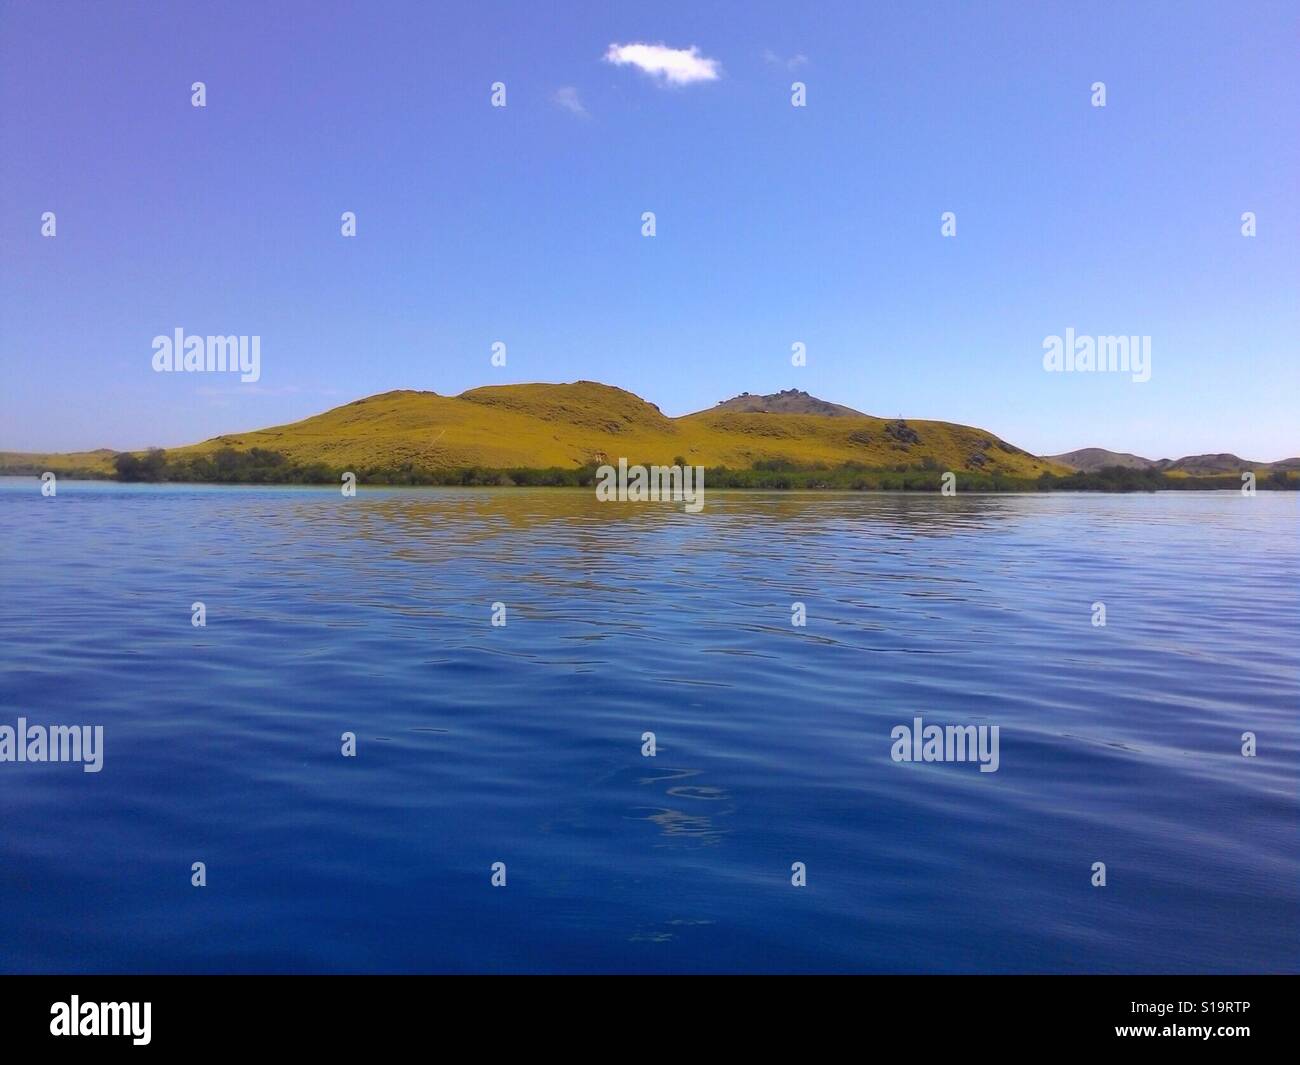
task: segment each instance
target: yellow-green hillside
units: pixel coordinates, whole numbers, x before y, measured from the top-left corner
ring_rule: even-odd
[[[107,476],[114,472],[113,458],[116,453],[111,449],[100,449],[96,451],[60,453],[0,452],[0,474],[16,475],[21,474],[38,475],[46,471],[68,476],[77,475]]]
[[[350,403],[296,423],[252,432],[226,435],[168,452],[177,459],[230,447],[242,451],[256,447],[279,452],[297,464],[323,463],[333,468],[447,468],[574,467],[626,458],[632,463],[670,463],[679,456],[696,465],[748,468],[760,461],[787,461],[798,465],[858,463],[869,467],[922,466],[1033,477],[1045,471],[1064,473],[1064,468],[1021,451],[981,429],[934,421],[897,421],[864,416],[833,417],[803,414],[708,412],[669,419],[655,406],[622,389],[591,382],[484,386],[453,397],[407,390],[388,392]]]

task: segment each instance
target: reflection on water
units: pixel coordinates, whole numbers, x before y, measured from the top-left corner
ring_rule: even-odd
[[[318,490],[61,484],[56,500],[42,499],[34,479],[0,484],[0,629],[5,649],[0,719],[105,725],[105,771],[91,776],[60,766],[0,766],[0,969],[115,971],[1295,970],[1297,956],[1300,565],[1295,495],[974,496],[709,493],[703,514],[668,505],[597,503],[593,493],[563,490]],[[890,762],[890,729],[918,714],[935,723],[999,724],[1002,768]],[[209,887],[189,887],[193,860],[208,862]],[[358,758],[339,757],[341,732],[357,733]],[[491,862],[508,863],[508,887],[489,886]],[[1089,886],[1091,863],[1107,862],[1108,887]],[[1241,757],[1240,735],[1258,734],[1259,757]],[[790,886],[794,861],[807,863],[808,887]],[[207,628],[190,626],[192,602],[206,603]],[[657,757],[640,756],[643,732],[656,733]],[[791,626],[792,603],[806,606],[807,628]],[[1091,626],[1096,601],[1107,604],[1107,627]],[[489,624],[496,602],[506,604],[506,627]]]

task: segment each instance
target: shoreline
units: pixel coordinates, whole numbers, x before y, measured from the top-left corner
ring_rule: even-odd
[[[959,488],[955,494],[990,496],[1030,495],[1118,495],[1241,491],[1241,483],[1227,478],[1182,478],[1193,483],[1152,487],[1044,487],[1032,482],[1001,487],[978,486]],[[246,488],[324,490],[337,490],[342,486],[331,481],[308,481],[126,480],[112,476],[76,472],[56,475],[59,483],[222,488]],[[943,495],[938,486],[923,485],[855,488],[838,485],[724,485],[706,488],[709,493],[807,495]],[[358,478],[356,486],[357,491],[433,489],[455,489],[512,491],[531,490],[594,492],[594,485],[563,483],[519,483],[366,481]],[[1300,478],[1290,478],[1286,485],[1261,480],[1256,486],[1257,491],[1282,492],[1300,491]],[[40,483],[39,473],[0,471],[0,481],[28,480]],[[1206,484],[1209,479],[1225,483]]]

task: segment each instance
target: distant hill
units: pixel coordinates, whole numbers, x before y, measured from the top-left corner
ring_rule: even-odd
[[[799,390],[791,389],[768,395],[752,395],[746,392],[727,400],[721,401],[707,412],[698,413],[715,413],[720,412],[808,414],[836,417],[867,417],[863,413],[848,407],[819,399]]]
[[[76,475],[105,476],[113,471],[113,458],[117,453],[113,449],[104,448],[93,451],[62,453],[0,452],[0,475],[28,475],[37,476],[46,471],[53,471],[68,476]]]
[[[1278,470],[1289,471],[1300,471],[1300,458],[1292,458],[1270,463],[1243,459],[1231,453],[1223,453],[1188,456],[1175,460],[1165,459],[1153,460],[1127,453],[1120,453],[1098,448],[1086,448],[1044,458],[1049,461],[1077,470],[1091,473],[1102,469],[1116,466],[1133,469],[1152,469],[1173,475],[1208,476],[1236,475],[1248,469],[1262,475]]]
[[[982,429],[937,421],[876,418],[796,391],[756,397],[740,396],[707,410],[676,418],[666,417],[658,407],[625,390],[589,381],[561,384],[527,384],[480,387],[452,397],[421,391],[397,390],[361,399],[291,424],[220,436],[193,445],[166,449],[169,460],[256,448],[280,453],[296,465],[323,464],[335,469],[574,468],[627,458],[630,463],[673,463],[677,458],[696,465],[748,469],[760,463],[839,466],[850,462],[878,469],[940,469],[1033,478],[1045,472],[1067,473],[1061,465],[1034,456]],[[0,456],[0,470],[15,472],[34,463],[51,470],[112,470],[112,451],[36,456],[13,454]]]
[[[1230,453],[1219,453],[1184,457],[1169,463],[1161,468],[1170,473],[1181,473],[1191,475],[1237,474],[1245,470],[1253,470],[1257,472],[1271,472],[1276,469],[1295,469],[1300,460],[1296,459],[1282,460],[1276,464],[1243,459]]]
[[[1101,469],[1118,466],[1123,468],[1142,469],[1157,468],[1159,463],[1133,454],[1115,452],[1100,448],[1084,448],[1058,455],[1046,456],[1048,460],[1073,469],[1088,472],[1094,472]]]

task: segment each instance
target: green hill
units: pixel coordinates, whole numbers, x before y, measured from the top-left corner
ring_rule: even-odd
[[[948,422],[877,418],[793,389],[770,395],[743,394],[691,415],[670,417],[637,395],[590,380],[570,384],[491,385],[450,395],[404,389],[373,395],[287,425],[222,436],[166,450],[164,480],[335,480],[342,469],[367,473],[369,482],[444,482],[447,471],[477,471],[468,483],[495,482],[488,471],[511,471],[498,482],[543,482],[519,478],[520,471],[581,471],[605,463],[673,464],[677,462],[730,471],[735,484],[749,484],[745,470],[763,475],[752,484],[766,484],[791,472],[787,486],[857,484],[849,471],[923,472],[933,480],[943,470],[1012,486],[1037,480],[1043,473],[1070,480],[1060,486],[1092,486],[1074,471],[1114,480],[1114,467],[1162,476],[1119,487],[1171,485],[1164,477],[1196,482],[1233,476],[1245,467],[1290,483],[1300,462],[1249,463],[1230,454],[1154,460],[1093,448],[1040,459],[982,429]],[[36,475],[50,469],[65,476],[109,477],[117,474],[117,451],[102,449],[61,454],[0,452],[0,473]],[[160,469],[142,466],[126,479],[156,480]],[[879,477],[861,484],[893,486]],[[834,478],[815,471],[840,471]]]
[[[226,436],[167,451],[170,460],[211,454],[228,447],[240,452],[256,448],[280,453],[297,465],[323,464],[335,469],[416,468],[575,468],[627,458],[631,462],[670,464],[679,457],[692,464],[746,470],[760,463],[800,466],[856,464],[872,468],[921,468],[1037,477],[1041,472],[1066,472],[1061,466],[1035,457],[980,429],[943,422],[881,419],[837,408],[834,415],[715,409],[676,418],[666,417],[656,406],[624,390],[588,381],[565,384],[523,384],[475,388],[455,397],[409,390],[393,391],[359,400],[292,424]]]
[[[67,476],[115,476],[121,462],[125,479],[153,479],[282,482],[338,480],[339,471],[351,470],[368,483],[575,483],[598,465],[624,458],[634,465],[689,463],[715,471],[715,483],[757,487],[934,487],[942,470],[965,475],[969,484],[1008,488],[1031,486],[1042,476],[1045,487],[1147,490],[1158,487],[1220,487],[1233,485],[1240,469],[1255,466],[1283,486],[1294,486],[1298,461],[1254,465],[1226,454],[1156,462],[1095,448],[1047,458],[1036,457],[979,428],[938,421],[878,418],[792,390],[765,396],[745,393],[707,410],[675,418],[630,392],[591,381],[571,383],[486,386],[452,396],[402,389],[364,398],[290,424],[221,436],[154,455],[121,456],[110,449],[66,454],[0,453],[0,474],[38,474],[48,469]]]

